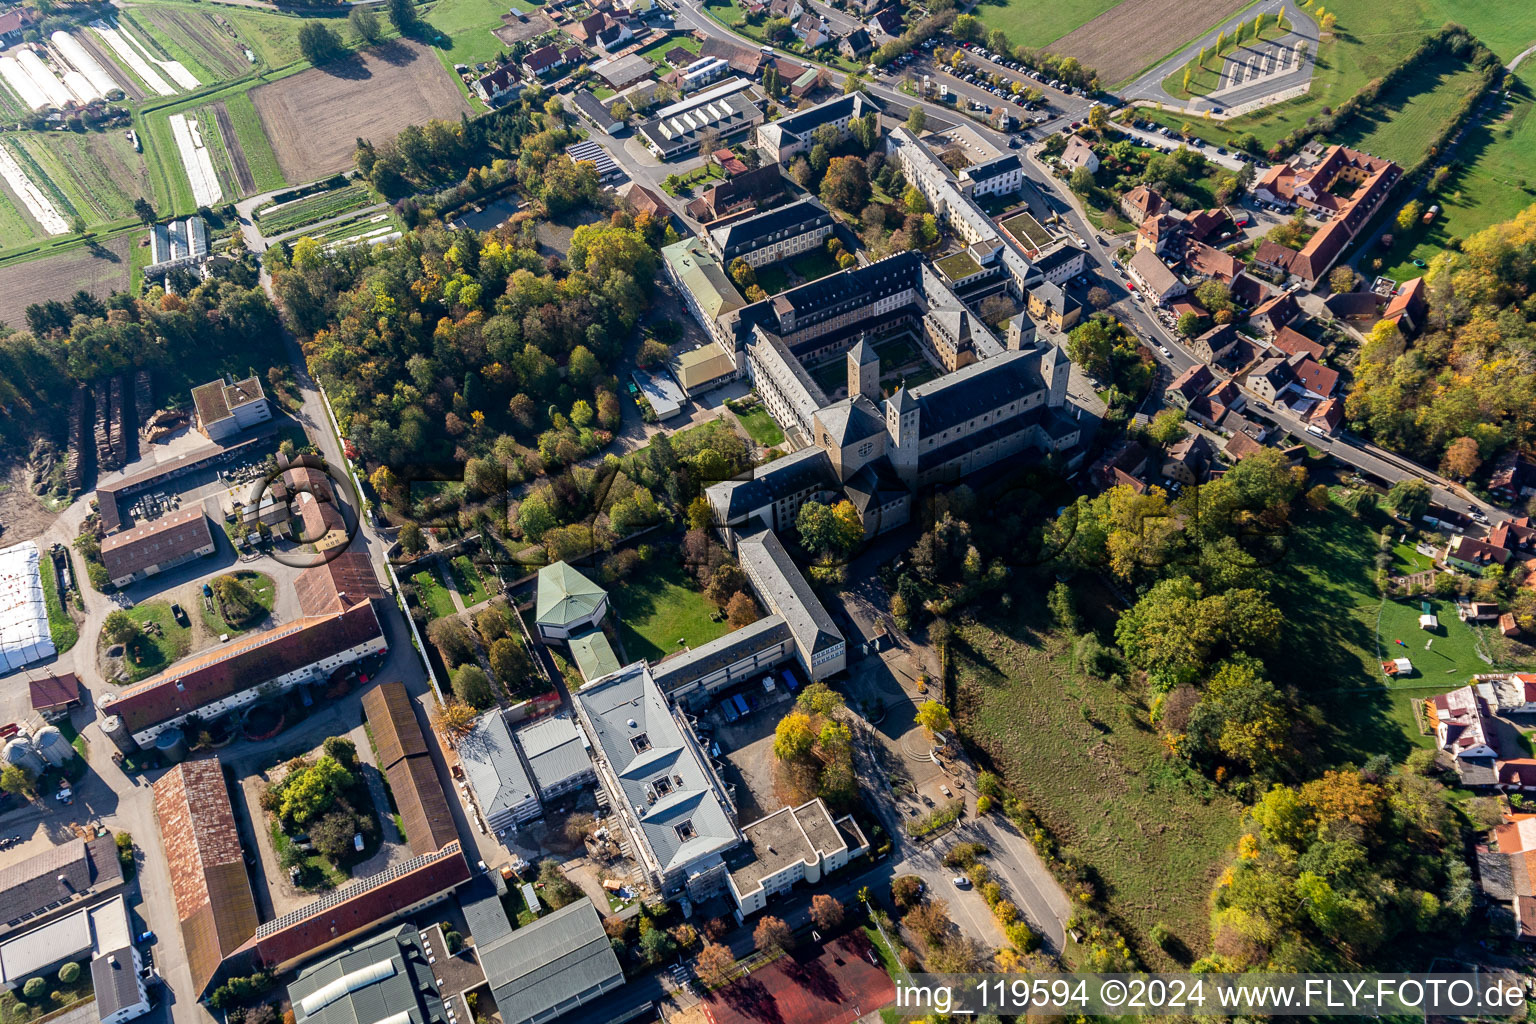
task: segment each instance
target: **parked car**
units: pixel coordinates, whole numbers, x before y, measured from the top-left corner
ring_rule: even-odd
[[[968,878],[964,876],[958,875],[951,880],[957,889],[965,890],[970,888],[971,884]]]

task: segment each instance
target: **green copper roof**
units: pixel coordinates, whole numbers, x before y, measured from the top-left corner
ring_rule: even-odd
[[[621,667],[617,657],[605,634],[600,630],[593,630],[571,638],[569,642],[571,651],[584,680],[588,682],[617,671]]]
[[[536,619],[538,623],[557,626],[567,625],[591,616],[606,596],[606,592],[565,562],[561,561],[540,569],[538,580]]]

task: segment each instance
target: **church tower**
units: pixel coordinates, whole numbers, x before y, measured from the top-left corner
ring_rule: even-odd
[[[1040,371],[1047,389],[1047,406],[1053,408],[1062,408],[1066,405],[1067,386],[1072,364],[1060,346],[1047,342],[1041,357]]]
[[[899,477],[909,486],[915,486],[917,473],[920,426],[919,402],[902,386],[885,403],[886,430],[889,438],[887,453]]]
[[[848,353],[846,358],[847,390],[849,399],[862,395],[877,404],[880,400],[879,377],[879,357],[864,335]]]

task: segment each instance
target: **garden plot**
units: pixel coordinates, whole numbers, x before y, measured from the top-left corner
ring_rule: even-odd
[[[222,199],[223,191],[213,164],[212,154],[204,143],[198,122],[188,119],[184,114],[174,114],[169,116],[169,123],[192,189],[194,200],[198,206],[212,206]]]
[[[68,233],[69,226],[64,217],[39,185],[33,182],[7,147],[0,143],[0,177],[22,201],[34,218],[47,233],[55,235]]]
[[[193,90],[201,85],[198,79],[178,61],[157,59],[128,28],[120,24],[114,26],[98,21],[91,27],[144,83],[152,91],[161,96],[174,96],[177,91],[159,72],[163,72],[182,90]]]

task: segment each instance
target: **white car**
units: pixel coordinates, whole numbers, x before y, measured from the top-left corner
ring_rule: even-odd
[[[1165,346],[1159,344],[1159,352],[1166,357],[1171,357],[1171,353],[1169,349]]]
[[[971,885],[969,879],[964,876],[956,876],[951,880],[957,889],[968,889]]]

